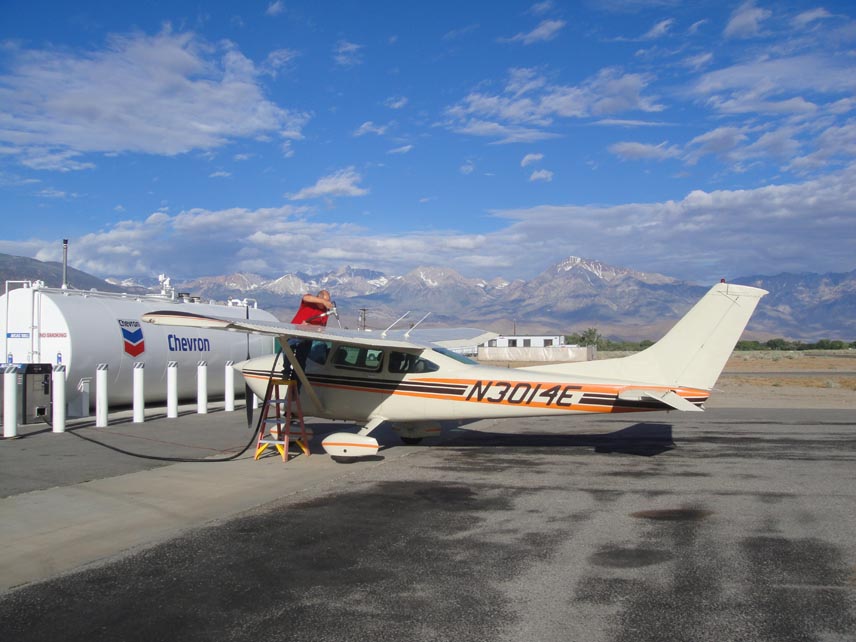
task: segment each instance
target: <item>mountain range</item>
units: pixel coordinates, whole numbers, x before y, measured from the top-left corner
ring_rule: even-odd
[[[336,301],[343,327],[357,327],[363,315],[367,327],[384,328],[409,310],[408,321],[416,322],[427,313],[426,325],[472,325],[506,334],[567,334],[595,327],[604,336],[625,340],[658,339],[712,284],[699,285],[661,274],[640,272],[588,259],[571,257],[559,262],[531,280],[471,279],[445,267],[421,267],[394,277],[374,270],[345,267],[323,274],[290,273],[274,279],[246,273],[172,281],[176,290],[207,300],[252,299],[282,320],[289,321],[303,293],[328,289]],[[762,287],[771,293],[761,301],[744,337],[763,340],[775,337],[806,341],[826,339],[856,340],[856,270],[847,273],[758,275],[731,279],[738,283]],[[0,274],[6,280],[40,280],[55,288],[61,284],[62,264],[0,254]],[[106,280],[69,268],[69,282],[74,288],[137,292],[160,289],[156,280]]]

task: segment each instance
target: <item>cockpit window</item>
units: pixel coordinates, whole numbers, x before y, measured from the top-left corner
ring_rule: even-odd
[[[335,354],[333,363],[338,367],[343,368],[366,370],[376,372],[381,370],[384,354],[382,350],[358,346],[341,345],[337,348]]]
[[[329,341],[323,341],[313,340],[308,357],[312,361],[323,366],[326,362],[332,345]]]
[[[421,373],[434,372],[439,370],[439,366],[428,360],[414,354],[395,351],[391,351],[389,357],[388,369],[390,373]]]

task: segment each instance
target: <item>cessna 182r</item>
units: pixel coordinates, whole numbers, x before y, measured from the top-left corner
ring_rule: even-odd
[[[279,337],[284,353],[302,384],[299,400],[308,414],[324,418],[347,420],[364,426],[358,433],[334,433],[321,443],[330,455],[342,459],[375,454],[380,445],[370,433],[386,421],[393,424],[407,443],[440,431],[440,421],[563,415],[578,413],[617,413],[665,410],[700,411],[765,290],[722,282],[712,287],[660,341],[643,351],[626,357],[585,362],[547,364],[522,368],[505,368],[480,365],[449,350],[450,341],[435,330],[415,328],[382,332],[348,331],[315,326],[224,318],[191,313],[153,312],[142,316],[143,321],[159,324],[220,329]],[[283,377],[274,354],[235,364],[254,393],[263,399],[270,379]],[[312,342],[305,368],[301,367],[288,343],[289,338]],[[487,339],[490,335],[471,339],[470,346]]]

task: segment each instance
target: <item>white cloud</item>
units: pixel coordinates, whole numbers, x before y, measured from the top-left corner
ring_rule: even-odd
[[[719,279],[787,271],[847,271],[853,268],[853,248],[856,244],[856,164],[837,172],[805,182],[764,186],[759,188],[709,191],[695,190],[680,199],[646,203],[631,202],[607,206],[581,205],[544,205],[490,212],[497,222],[495,231],[475,235],[452,230],[388,234],[369,231],[353,224],[324,222],[310,207],[236,208],[220,210],[190,209],[173,216],[157,211],[143,221],[122,221],[101,232],[72,239],[76,267],[103,276],[154,275],[165,270],[184,278],[250,268],[272,277],[293,271],[296,264],[306,271],[326,270],[350,264],[401,274],[420,265],[453,265],[466,276],[528,278],[568,255],[587,256],[597,246],[597,258],[608,263],[710,283]],[[55,238],[42,241],[13,242],[0,240],[0,252],[58,261],[62,251]],[[830,132],[830,137],[841,138],[846,132]],[[806,252],[806,248],[823,248],[823,252]]]
[[[796,139],[797,129],[792,127],[783,127],[776,130],[765,132],[752,143],[736,153],[741,158],[764,157],[773,157],[785,161],[789,161],[798,155],[801,147],[800,142]]]
[[[32,169],[64,172],[85,170],[94,168],[96,164],[89,162],[82,162],[75,159],[81,156],[80,152],[68,151],[60,151],[38,147],[27,147],[22,150],[21,163]]]
[[[522,68],[518,67],[509,69],[509,75],[504,92],[505,93],[517,98],[526,94],[533,93],[547,86],[547,79],[539,70],[532,68]]]
[[[823,8],[817,8],[811,10],[805,11],[797,15],[793,20],[794,25],[799,28],[803,28],[808,25],[819,20],[827,19],[833,17],[832,14]]]
[[[209,174],[209,178],[224,178],[231,177],[231,173],[221,170]]]
[[[65,199],[68,195],[66,192],[52,188],[45,188],[38,192],[38,196],[46,198]]]
[[[265,12],[268,16],[276,16],[282,13],[285,9],[284,3],[280,0],[276,0],[273,2],[269,3]]]
[[[400,109],[407,105],[408,101],[408,98],[403,96],[393,96],[385,100],[384,104],[388,107],[392,109]]]
[[[499,142],[531,142],[557,136],[545,130],[557,118],[585,118],[629,111],[658,112],[665,108],[653,98],[643,95],[651,79],[648,75],[625,73],[616,68],[604,68],[578,86],[553,85],[533,69],[512,68],[503,91],[495,95],[475,90],[445,111],[450,120],[446,124],[450,129],[463,133],[500,138]]]
[[[561,20],[544,20],[531,31],[523,33],[519,33],[509,38],[502,40],[506,42],[521,42],[526,45],[547,41],[554,39],[565,25],[565,21]]]
[[[646,40],[651,40],[660,38],[667,35],[674,23],[674,19],[668,18],[658,22],[647,32],[641,37]]]
[[[362,196],[368,194],[369,190],[358,186],[363,177],[353,167],[349,167],[321,178],[312,186],[304,188],[296,193],[285,195],[291,200],[302,200],[323,197],[354,196]]]
[[[693,35],[697,33],[708,21],[707,19],[703,19],[695,22],[691,25],[687,31],[688,35]]]
[[[333,56],[334,62],[338,65],[345,67],[352,67],[363,63],[360,53],[364,46],[344,40],[339,41],[334,49]]]
[[[688,144],[689,153],[686,160],[692,165],[702,157],[709,154],[725,156],[746,141],[749,138],[745,129],[731,126],[723,126],[695,137]]]
[[[261,72],[275,77],[281,69],[289,67],[291,64],[299,55],[297,51],[289,49],[277,49],[269,53],[261,67]]]
[[[530,7],[529,12],[535,15],[542,15],[551,11],[554,7],[554,3],[550,0],[544,0],[534,4]]]
[[[726,38],[749,38],[760,34],[761,23],[773,14],[768,10],[757,8],[753,0],[747,0],[733,12],[725,29],[724,34]]]
[[[824,167],[835,161],[842,162],[849,162],[856,157],[856,122],[849,121],[845,124],[831,126],[825,129],[814,142],[816,148],[813,152],[804,156],[793,158],[788,165],[789,169],[800,172]],[[790,131],[781,132],[775,142],[784,139],[779,144],[780,156],[784,156],[788,153],[796,155],[798,143],[789,137]]]
[[[238,138],[257,137],[271,132],[299,132],[309,118],[307,113],[285,110],[264,98],[253,63],[231,45],[212,46],[190,33],[173,33],[167,29],[154,37],[140,34],[111,37],[107,48],[92,51],[14,50],[7,74],[0,78],[0,103],[5,104],[0,116],[0,140],[27,150],[28,166],[63,171],[93,167],[92,162],[75,159],[85,152],[113,153],[138,152],[168,156],[218,147]]]
[[[713,284],[721,277],[731,278],[756,274],[777,274],[785,270],[849,271],[853,267],[852,247],[856,246],[856,209],[853,205],[853,187],[856,183],[856,166],[852,165],[841,172],[802,183],[770,185],[754,189],[693,191],[680,200],[607,206],[566,206],[544,205],[524,209],[494,211],[494,215],[513,222],[488,238],[489,245],[503,248],[502,259],[510,265],[523,265],[534,256],[557,257],[583,254],[593,246],[599,247],[598,258],[606,262]],[[825,256],[807,260],[806,248],[823,247]]]
[[[708,105],[721,112],[731,114],[750,113],[793,115],[815,114],[823,100],[837,98],[841,95],[851,95],[856,89],[856,63],[844,57],[835,58],[825,55],[807,54],[782,58],[767,58],[731,66],[706,73],[699,77],[692,88],[692,92],[705,100]]]
[[[462,174],[467,175],[471,174],[475,169],[475,164],[469,160],[460,166],[459,170]]]
[[[553,177],[553,172],[545,169],[541,169],[533,172],[530,176],[529,179],[530,182],[542,181],[545,182],[551,182]]]
[[[518,126],[511,126],[493,122],[475,119],[471,119],[463,123],[451,127],[458,133],[480,136],[498,138],[498,143],[524,143],[535,142],[557,137],[557,135],[534,128]]]
[[[411,144],[401,146],[390,150],[386,153],[391,154],[404,154],[408,153],[415,147]]]
[[[669,146],[666,141],[657,145],[634,142],[621,142],[613,144],[609,146],[609,151],[624,160],[664,160],[670,158],[677,158],[681,156],[681,149],[674,145]]]
[[[605,126],[634,127],[660,127],[669,123],[662,123],[664,122],[630,119],[605,118],[596,121],[592,124]]]
[[[705,52],[687,58],[682,61],[682,65],[696,71],[707,65],[715,58],[711,52]]]
[[[461,28],[451,30],[445,33],[442,40],[457,40],[479,29],[480,24],[474,23]]]
[[[529,153],[524,156],[521,161],[520,164],[521,167],[525,167],[530,164],[537,162],[543,159],[544,155],[540,153]]]
[[[355,137],[359,137],[370,134],[382,135],[386,133],[388,126],[384,125],[377,125],[371,121],[363,122],[358,129],[354,131],[352,135]]]

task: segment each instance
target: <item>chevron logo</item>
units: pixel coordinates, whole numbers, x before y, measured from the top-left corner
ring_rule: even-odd
[[[123,341],[124,353],[132,357],[137,357],[145,351],[145,346],[141,323],[135,320],[117,320],[121,329]]]

